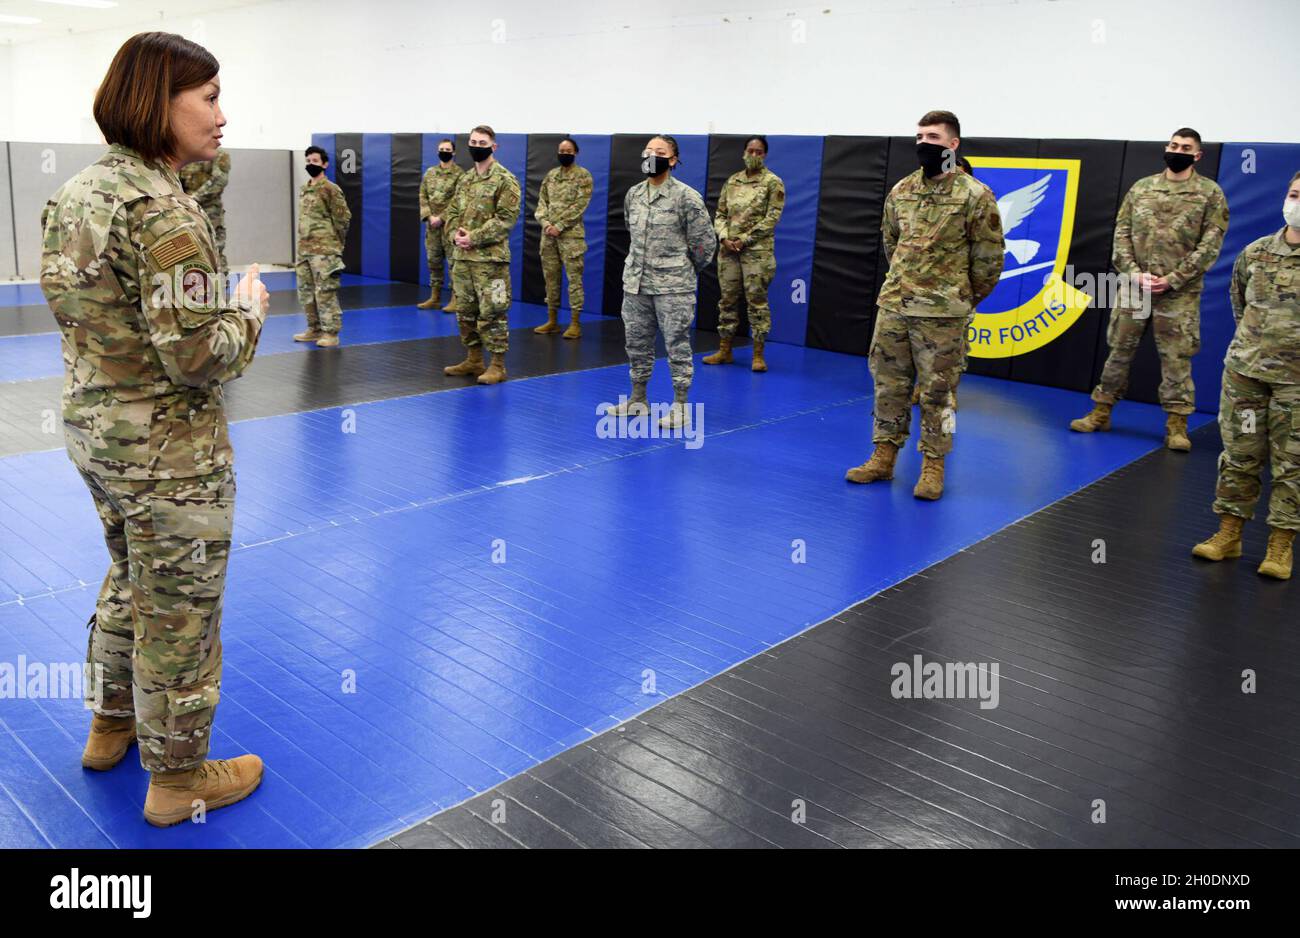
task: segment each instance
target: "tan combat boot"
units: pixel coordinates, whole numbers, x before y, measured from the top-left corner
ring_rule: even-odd
[[[443,308],[443,312],[448,313],[454,313],[459,312],[459,307],[457,303],[457,299],[453,291],[453,293],[448,302]]]
[[[649,411],[646,388],[645,384],[634,384],[630,398],[625,398],[618,404],[612,405],[606,408],[605,414],[610,417],[648,415]]]
[[[144,806],[144,815],[148,822],[159,827],[171,826],[191,818],[198,807],[194,802],[201,802],[205,812],[233,804],[245,798],[257,788],[263,776],[263,763],[258,756],[249,754],[228,760],[209,760],[195,769],[171,773],[153,773]]]
[[[426,300],[416,304],[417,308],[424,310],[437,308],[439,301],[439,291],[432,290],[430,297]]]
[[[753,339],[751,372],[766,372],[768,369],[765,359],[765,337],[757,337]]]
[[[136,722],[134,716],[124,717],[107,717],[94,713],[88,738],[82,757],[82,767],[98,771],[105,771],[112,768],[120,762],[130,747],[136,740]]]
[[[883,441],[877,444],[872,455],[868,461],[861,465],[848,470],[845,477],[848,481],[864,484],[880,480],[892,480],[894,468],[899,448],[894,444]]]
[[[582,333],[580,322],[580,311],[574,311],[571,316],[571,322],[567,329],[563,333],[562,338],[567,339],[577,339],[581,337]]]
[[[1070,425],[1071,429],[1077,432],[1086,432],[1107,431],[1111,430],[1111,411],[1113,405],[1100,403],[1095,403],[1093,409],[1083,417],[1072,421]]]
[[[332,334],[324,333],[316,341],[317,347],[325,348],[336,347],[340,344],[337,334]]]
[[[1295,531],[1272,527],[1270,533],[1265,559],[1258,569],[1259,574],[1282,580],[1290,579],[1293,560],[1293,544]]]
[[[485,385],[491,385],[503,382],[508,378],[505,366],[505,354],[493,352],[491,356],[490,364],[484,372],[478,376],[477,383]]]
[[[548,309],[548,318],[547,322],[537,327],[533,330],[535,334],[545,335],[561,333],[561,328],[557,323],[558,315],[558,310],[554,309]]]
[[[309,342],[313,343],[319,340],[323,334],[317,330],[309,329],[293,335],[293,340],[297,342]]]
[[[702,359],[702,363],[711,365],[722,364],[728,364],[733,362],[732,348],[733,338],[721,338],[718,350],[713,354]]]
[[[467,349],[467,355],[464,360],[456,364],[444,368],[444,374],[450,376],[481,376],[485,370],[481,345]]]
[[[1165,444],[1171,450],[1182,452],[1188,452],[1191,448],[1191,443],[1187,433],[1187,416],[1179,414],[1169,414],[1167,418]]]
[[[1194,556],[1213,561],[1240,557],[1242,553],[1242,531],[1246,519],[1226,513],[1219,516],[1220,526],[1218,531],[1208,539],[1196,545],[1192,552]]]
[[[928,455],[924,457],[922,470],[918,482],[914,488],[914,497],[929,500],[937,500],[942,496],[944,487],[944,457],[932,457]]]

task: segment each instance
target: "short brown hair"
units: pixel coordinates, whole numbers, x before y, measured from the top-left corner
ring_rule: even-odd
[[[946,125],[954,136],[960,138],[961,134],[960,122],[954,112],[943,110],[932,110],[923,115],[918,122],[918,126]]]
[[[471,129],[470,134],[479,133],[487,136],[495,142],[496,138],[494,130],[489,125],[479,125]]]
[[[1293,183],[1300,179],[1300,170],[1294,174],[1290,181],[1292,183]]]
[[[93,115],[107,142],[130,147],[147,160],[158,160],[173,155],[175,145],[170,122],[171,98],[180,92],[203,84],[218,75],[219,63],[207,49],[179,35],[163,32],[146,32],[131,37],[118,50],[94,98]]]

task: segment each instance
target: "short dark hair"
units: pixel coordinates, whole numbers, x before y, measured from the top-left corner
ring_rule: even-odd
[[[441,146],[442,143],[449,143],[451,146],[454,153],[456,147],[455,140],[449,137],[445,137],[438,141],[437,146]]]
[[[323,164],[329,164],[329,155],[324,149],[318,146],[313,145],[306,148],[303,156],[308,157],[314,154],[319,155]]]
[[[744,146],[747,150],[750,142],[757,140],[762,144],[765,156],[769,151],[768,139],[763,135],[756,134],[746,138]]]
[[[580,152],[579,144],[570,135],[566,134],[557,144],[557,150],[559,145],[568,142],[573,146],[575,154]]]
[[[1182,127],[1172,133],[1171,137],[1181,137],[1194,139],[1198,149],[1202,148],[1202,140],[1201,136],[1196,130],[1189,127]]]
[[[478,125],[471,129],[470,134],[478,133],[486,135],[494,142],[496,141],[496,135],[493,129],[487,125]]]
[[[121,145],[134,150],[147,160],[155,161],[173,156],[176,144],[171,128],[171,100],[175,95],[208,82],[218,74],[219,64],[216,58],[205,48],[177,34],[162,32],[147,32],[133,35],[117,51],[94,98],[93,116],[108,143]]]
[[[678,143],[673,136],[661,133],[653,135],[650,139],[662,139],[667,143],[674,157],[678,158],[679,164],[681,161]]]
[[[932,110],[923,115],[918,121],[918,126],[946,125],[950,130],[953,136],[960,138],[961,134],[960,122],[953,112],[945,110]]]

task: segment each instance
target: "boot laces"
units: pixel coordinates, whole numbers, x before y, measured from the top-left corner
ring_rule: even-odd
[[[1270,536],[1267,546],[1265,562],[1282,564],[1287,548],[1291,546],[1291,539],[1284,535],[1275,533]]]

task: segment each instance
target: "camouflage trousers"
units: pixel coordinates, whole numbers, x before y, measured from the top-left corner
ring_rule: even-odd
[[[667,350],[672,381],[675,391],[685,391],[690,388],[693,377],[693,355],[690,339],[690,329],[695,313],[695,293],[653,294],[629,294],[625,292],[621,312],[625,328],[625,342],[632,384],[648,384],[654,368],[656,328],[663,333],[664,343]]]
[[[100,697],[94,711],[103,716],[135,716],[142,767],[151,772],[179,771],[199,765],[207,756],[215,708],[219,699],[222,664],[220,629],[224,585],[232,532],[235,489],[234,473],[227,471],[187,479],[135,481],[104,479],[82,470],[104,528],[111,564],[98,596],[89,639],[88,656],[92,674],[103,675],[92,692]]]
[[[756,338],[765,338],[771,330],[771,312],[768,300],[768,290],[776,270],[775,256],[771,251],[743,251],[738,254],[720,249],[717,262],[720,293],[717,333],[724,338],[732,338],[737,330],[739,319],[739,304],[742,293],[746,303],[751,335]]]
[[[1200,348],[1199,301],[1198,296],[1179,297],[1176,302],[1153,297],[1151,316],[1145,319],[1133,319],[1134,310],[1119,307],[1112,311],[1106,337],[1110,350],[1098,385],[1091,396],[1094,402],[1114,405],[1126,393],[1131,365],[1148,322],[1152,323],[1154,337],[1161,364],[1161,381],[1158,394],[1162,407],[1170,413],[1187,415],[1194,412],[1195,395],[1190,361]]]
[[[444,278],[444,263],[451,264],[454,247],[447,233],[447,225],[437,229],[426,225],[426,252],[428,268],[430,275],[431,296],[440,299],[444,283],[449,281],[453,278]]]
[[[344,264],[340,255],[311,255],[300,258],[296,267],[298,301],[305,313],[309,330],[336,335],[341,329],[341,310],[337,296]]]
[[[1224,371],[1219,418],[1223,447],[1218,464],[1218,476],[1213,510],[1218,514],[1230,514],[1250,520],[1261,492],[1263,468],[1268,465],[1271,471],[1271,489],[1267,522],[1272,527],[1300,531],[1300,384],[1274,384],[1253,379],[1229,368]]]
[[[869,355],[870,370],[874,380],[873,443],[889,442],[901,448],[910,436],[911,408],[910,398],[914,381],[920,389],[921,431],[918,449],[930,457],[944,457],[951,451],[955,417],[951,407],[951,392],[956,389],[962,372],[967,319],[963,317],[942,318],[909,316],[890,310],[879,309]]]
[[[558,310],[560,304],[561,282],[561,269],[568,275],[570,311],[575,315],[580,314],[584,305],[583,273],[586,248],[585,239],[580,237],[564,237],[556,238],[544,235],[541,239],[540,254],[545,284],[547,310]]]
[[[482,347],[494,354],[505,354],[509,345],[508,313],[511,303],[510,264],[506,262],[458,260],[453,266],[453,286],[458,308],[457,316],[461,337],[466,348]]]

